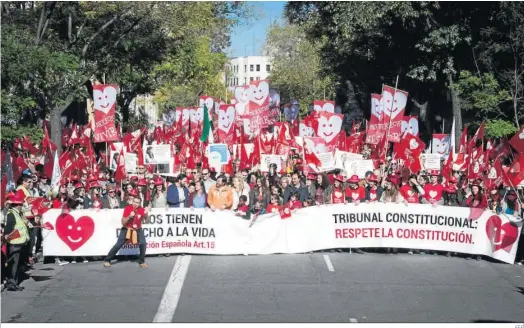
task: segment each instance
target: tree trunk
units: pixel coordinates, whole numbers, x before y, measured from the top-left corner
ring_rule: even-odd
[[[455,121],[455,145],[452,145],[456,151],[458,148],[458,144],[460,141],[461,135],[463,128],[461,111],[460,98],[458,94],[454,88],[453,80],[451,74],[448,74],[448,81],[450,90],[452,106],[453,114]]]
[[[62,150],[61,139],[62,132],[61,121],[61,116],[64,111],[70,106],[73,101],[72,99],[67,101],[65,105],[57,108],[53,108],[50,113],[51,135],[51,140],[55,143],[57,147],[58,155],[60,156]]]
[[[357,99],[355,90],[354,86],[352,82],[348,80],[346,80],[347,92],[347,98],[348,96],[345,106],[346,108],[348,113],[352,111],[362,112],[360,106],[360,104]]]

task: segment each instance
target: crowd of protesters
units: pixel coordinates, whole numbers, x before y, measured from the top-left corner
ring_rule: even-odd
[[[50,188],[50,177],[46,176],[35,155],[26,157],[27,167],[18,179],[16,189],[6,194],[2,210],[3,280],[8,277],[7,288],[11,290],[23,290],[19,285],[19,272],[32,267],[42,255],[42,215],[50,208],[66,210],[91,209],[118,209],[134,203],[143,208],[208,208],[212,210],[232,210],[241,218],[248,220],[256,215],[328,204],[363,203],[388,203],[441,205],[488,209],[498,214],[502,213],[523,217],[520,199],[524,199],[522,191],[509,188],[495,188],[485,191],[481,180],[470,181],[461,171],[454,171],[449,181],[444,181],[440,171],[433,170],[410,174],[397,165],[383,164],[381,168],[366,173],[363,180],[356,175],[344,176],[340,170],[317,174],[303,174],[301,159],[292,160],[294,167],[287,168],[285,173],[278,172],[275,164],[269,165],[269,172],[261,172],[256,168],[239,170],[237,161],[234,174],[220,174],[209,168],[182,169],[174,176],[163,176],[149,172],[145,165],[138,165],[135,174],[130,174],[120,183],[115,183],[114,172],[102,165],[97,177],[84,170],[61,180],[55,191]],[[78,261],[88,262],[89,258],[56,258],[56,264],[63,265]],[[516,263],[524,264],[523,252],[524,238],[520,238]],[[400,250],[412,254],[438,254],[431,250]],[[366,249],[366,252],[377,252],[398,253],[398,249]],[[16,229],[23,232],[15,238],[8,238]],[[362,249],[353,249],[358,253],[363,253]],[[449,252],[441,255],[455,256]],[[471,255],[463,255],[469,260]]]

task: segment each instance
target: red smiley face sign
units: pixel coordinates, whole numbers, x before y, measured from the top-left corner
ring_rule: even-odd
[[[492,215],[486,223],[486,233],[492,244],[493,251],[496,251],[502,249],[506,251],[506,252],[510,252],[512,246],[517,240],[519,231],[517,226],[512,222],[507,222],[503,224],[501,218],[496,215]]]
[[[94,232],[94,222],[91,217],[87,216],[83,216],[76,220],[70,214],[66,213],[61,213],[57,218],[56,223],[56,231],[58,236],[73,252],[82,246],[90,239]]]

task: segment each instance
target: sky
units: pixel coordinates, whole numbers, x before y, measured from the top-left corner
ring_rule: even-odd
[[[250,22],[248,22],[234,29],[231,38],[232,45],[227,51],[228,56],[235,57],[257,55],[261,55],[261,49],[265,41],[267,30],[270,25],[270,21],[274,21],[282,19],[285,1],[250,1],[249,4],[255,7],[258,17]]]

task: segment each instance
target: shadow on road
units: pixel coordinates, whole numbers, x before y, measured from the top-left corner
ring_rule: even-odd
[[[471,322],[474,323],[515,323],[511,321],[494,320],[475,320]]]

